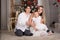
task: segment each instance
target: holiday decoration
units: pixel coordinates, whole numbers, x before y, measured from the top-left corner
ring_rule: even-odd
[[[57,0],[57,2],[60,2],[60,0]]]
[[[23,0],[22,2],[23,8],[28,5],[31,6],[31,10],[32,8],[31,12],[35,12],[34,11],[37,6],[37,0]]]

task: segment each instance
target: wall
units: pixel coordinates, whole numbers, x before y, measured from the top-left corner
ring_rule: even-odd
[[[7,4],[6,6],[7,2],[6,0],[1,0],[1,29],[6,29],[7,27]]]
[[[60,3],[58,3],[58,20],[60,24]]]
[[[38,5],[43,5],[42,2],[42,0],[38,0]]]
[[[1,29],[7,29],[9,27],[7,27],[9,22],[10,12],[11,8],[9,7],[11,7],[11,3],[10,0],[1,0]]]
[[[7,7],[7,27],[8,29],[8,25],[10,16],[11,10],[10,12],[11,8],[10,9],[11,5],[9,4],[11,4],[10,0],[7,0],[7,5],[6,3]]]
[[[54,6],[53,3],[58,1],[54,0],[49,0],[50,12],[50,23],[54,22],[52,21],[58,22],[58,7]]]
[[[0,1],[0,31],[1,29],[1,0]]]

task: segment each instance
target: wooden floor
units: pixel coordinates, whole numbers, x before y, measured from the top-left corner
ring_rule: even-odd
[[[37,37],[29,36],[25,36],[19,37],[14,34],[14,32],[9,32],[5,30],[4,31],[0,31],[1,36],[0,34],[1,38],[0,36],[1,40],[60,40],[60,33],[54,33],[53,35],[49,36],[41,37]]]

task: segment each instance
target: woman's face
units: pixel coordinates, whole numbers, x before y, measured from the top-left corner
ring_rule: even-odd
[[[38,12],[40,15],[43,11],[43,8],[41,7],[39,7]]]
[[[31,10],[29,6],[24,10],[29,13],[30,13]]]

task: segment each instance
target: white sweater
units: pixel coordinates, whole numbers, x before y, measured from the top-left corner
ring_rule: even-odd
[[[30,14],[25,14],[25,12],[23,12],[19,14],[17,23],[15,29],[16,32],[16,29],[19,29],[23,31],[24,33],[25,29],[27,29],[28,25],[27,27],[26,23],[28,20],[31,14],[29,13]]]

